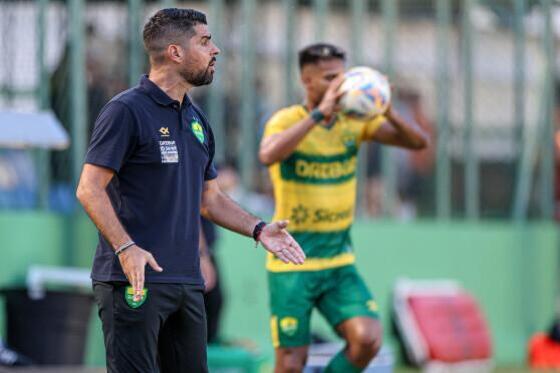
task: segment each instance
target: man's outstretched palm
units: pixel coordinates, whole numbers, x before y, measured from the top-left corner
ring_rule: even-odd
[[[299,245],[291,235],[287,232],[286,228],[288,224],[287,220],[280,221],[271,223],[265,226],[260,235],[259,240],[267,251],[272,253],[281,260],[286,263],[303,264],[305,258],[305,254]]]

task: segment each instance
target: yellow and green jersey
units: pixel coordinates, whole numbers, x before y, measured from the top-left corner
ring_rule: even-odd
[[[308,257],[303,265],[286,264],[269,254],[267,268],[270,272],[311,271],[328,269],[350,264],[354,262],[349,232],[353,220],[356,196],[356,174],[358,149],[364,138],[368,138],[378,129],[385,119],[382,115],[370,121],[356,120],[340,114],[331,127],[317,125],[307,134],[288,158],[269,167],[275,198],[275,211],[274,220],[290,219],[290,224],[288,229],[301,246]],[[309,115],[305,107],[300,104],[280,110],[266,124],[264,137],[279,133],[291,127]]]

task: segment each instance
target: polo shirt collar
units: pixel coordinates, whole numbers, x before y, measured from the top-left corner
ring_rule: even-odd
[[[157,103],[163,106],[170,106],[175,104],[178,102],[171,98],[152,81],[149,79],[148,75],[144,74],[141,78],[139,84],[142,90],[143,90]],[[184,95],[182,106],[190,106],[191,102],[188,95]]]

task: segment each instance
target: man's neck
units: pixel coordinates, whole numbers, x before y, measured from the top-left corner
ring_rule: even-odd
[[[193,86],[189,84],[176,72],[164,66],[157,68],[151,68],[149,75],[149,79],[155,84],[171,98],[182,104],[183,98]]]

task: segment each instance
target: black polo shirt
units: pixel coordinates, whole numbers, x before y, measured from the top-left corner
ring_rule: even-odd
[[[213,164],[214,140],[212,132],[202,112],[185,96],[182,105],[168,96],[146,76],[142,76],[139,85],[114,97],[101,111],[95,125],[85,162],[115,170],[115,175],[107,189],[109,197],[119,219],[130,236],[140,247],[151,252],[164,271],[159,274],[146,265],[146,282],[201,284],[198,249],[201,199],[204,182],[218,176]],[[91,278],[100,281],[127,281],[111,246],[100,233]]]

